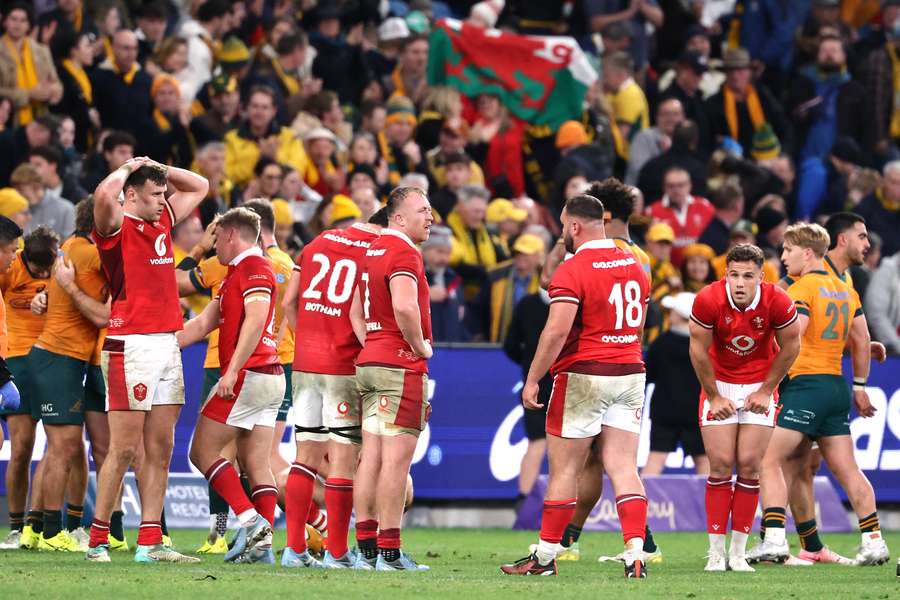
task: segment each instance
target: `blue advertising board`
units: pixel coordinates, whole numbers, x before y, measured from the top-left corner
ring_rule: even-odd
[[[519,465],[527,445],[522,421],[524,412],[519,402],[520,370],[499,349],[491,347],[436,348],[430,367],[429,391],[433,405],[431,420],[419,441],[412,470],[417,497],[421,499],[510,499],[516,497]],[[869,382],[869,394],[878,411],[875,417],[865,420],[853,414],[851,428],[856,445],[856,458],[873,483],[880,502],[900,502],[900,358],[891,358],[884,365],[873,364]],[[177,428],[171,472],[178,475],[202,477],[190,464],[187,455],[201,401],[202,369],[205,345],[199,344],[186,349],[183,356],[186,386],[186,404]],[[679,451],[670,455],[667,466],[672,474],[689,474],[693,463]],[[649,449],[649,419],[645,419],[639,454],[639,464],[645,462]],[[295,456],[289,430],[282,443],[282,451],[289,461]],[[8,439],[0,452],[0,475],[4,474],[10,446]],[[36,462],[43,453],[45,438],[40,429],[33,458]],[[652,403],[652,388],[647,392]]]

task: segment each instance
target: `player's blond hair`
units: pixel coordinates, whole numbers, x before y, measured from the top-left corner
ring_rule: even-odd
[[[828,250],[830,243],[830,236],[825,228],[815,223],[798,223],[788,227],[785,232],[784,237],[785,242],[795,246],[812,250],[817,258],[822,258]]]
[[[232,228],[237,229],[245,240],[255,243],[259,240],[261,218],[259,214],[245,207],[237,207],[229,210],[217,219],[218,228]]]

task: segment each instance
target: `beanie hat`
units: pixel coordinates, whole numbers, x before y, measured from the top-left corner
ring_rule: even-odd
[[[250,59],[250,53],[243,41],[236,37],[230,37],[224,41],[221,49],[217,57],[220,63],[225,67],[237,69],[245,65]]]
[[[398,95],[390,98],[386,105],[386,122],[390,123],[402,121],[408,121],[415,126],[416,122],[415,106],[412,101],[406,96]]]
[[[779,141],[772,128],[768,123],[765,123],[755,131],[753,137],[751,154],[757,161],[775,158],[781,153],[781,146]]]
[[[9,187],[0,189],[0,214],[4,217],[10,217],[28,208],[29,204],[26,198],[14,188]]]
[[[362,217],[362,213],[358,206],[354,203],[352,199],[345,195],[341,194],[336,194],[333,198],[331,204],[331,215],[328,224],[329,228],[336,223],[351,218],[358,219]]]
[[[161,87],[166,84],[171,84],[176,90],[179,97],[181,96],[181,91],[179,82],[175,77],[166,73],[161,73],[153,79],[150,90],[150,94],[151,98],[154,97]]]
[[[768,207],[764,207],[757,212],[755,220],[758,226],[758,234],[761,236],[768,233],[787,220],[787,215],[777,210]]]
[[[588,142],[588,137],[581,122],[571,120],[563,123],[560,127],[557,133],[555,144],[557,148],[569,148],[567,147],[582,145]]]

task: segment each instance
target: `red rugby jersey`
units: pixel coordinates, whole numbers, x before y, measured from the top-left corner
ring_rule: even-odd
[[[355,371],[354,361],[362,348],[353,330],[349,316],[354,291],[363,268],[363,256],[379,235],[361,226],[354,225],[344,230],[336,229],[325,231],[304,247],[299,263],[300,267],[296,326],[297,340],[292,370],[306,372],[339,375],[353,375]]]
[[[367,252],[364,262],[365,270],[362,275],[361,290],[363,295],[367,332],[366,342],[357,359],[358,365],[376,365],[403,368],[419,372],[427,372],[427,360],[418,356],[404,339],[395,319],[389,286],[391,278],[404,276],[412,278],[417,284],[417,297],[421,318],[421,327],[425,340],[432,341],[429,291],[421,253],[407,236],[401,232],[384,228],[381,235]]]
[[[228,271],[217,296],[220,311],[218,348],[220,368],[223,373],[227,370],[235,350],[245,315],[245,298],[255,294],[267,294],[270,298],[266,326],[253,352],[242,367],[243,369],[280,364],[274,330],[274,315],[277,296],[275,276],[269,261],[258,247],[254,246],[237,256],[229,265]]]
[[[551,370],[554,375],[564,371],[600,375],[621,375],[643,372],[644,368],[641,350],[641,335],[645,319],[649,293],[649,282],[645,271],[633,253],[617,247],[613,239],[603,239],[583,243],[571,258],[562,263],[552,278],[549,289],[550,303],[565,302],[578,304],[578,311],[567,339]]]
[[[175,221],[172,207],[166,201],[166,207],[157,223],[152,223],[125,212],[120,229],[107,237],[94,230],[91,235],[97,246],[112,298],[108,335],[168,333],[182,329],[182,315],[177,286],[171,236],[171,229]]]
[[[788,326],[797,319],[797,312],[788,294],[774,284],[762,282],[754,299],[743,311],[737,307],[732,299],[726,279],[722,279],[707,286],[699,292],[694,301],[691,318],[696,324],[713,331],[714,342],[709,351],[714,367],[716,379],[723,382],[743,384],[763,382],[778,350],[774,337],[775,330]]]

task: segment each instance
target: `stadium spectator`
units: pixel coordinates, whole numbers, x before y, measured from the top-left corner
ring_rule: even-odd
[[[512,245],[518,236],[522,233],[529,215],[529,211],[504,198],[496,198],[489,203],[486,211],[485,220],[488,226],[498,237],[507,255]],[[545,248],[549,245],[549,241],[545,243]]]
[[[134,31],[139,43],[138,62],[144,64],[155,52],[165,38],[166,30],[166,23],[169,16],[167,4],[161,1],[151,1],[140,6],[135,15],[135,21],[136,27]]]
[[[19,228],[24,228],[31,219],[28,200],[18,191],[14,188],[9,187],[0,189],[0,216],[7,218],[16,224]]]
[[[292,122],[291,127],[301,138],[309,131],[323,126],[334,134],[337,151],[342,156],[346,154],[353,137],[353,126],[344,119],[344,113],[336,93],[326,90],[322,90],[306,98],[302,110]]]
[[[712,204],[704,197],[692,195],[692,187],[689,173],[681,167],[672,167],[663,174],[663,184],[664,196],[645,210],[646,214],[655,220],[669,225],[674,233],[671,261],[678,268],[681,264],[681,250],[697,240],[714,216],[715,210]]]
[[[94,60],[91,34],[60,34],[55,37],[53,50],[57,63],[57,70],[63,90],[62,96],[52,107],[53,112],[73,118],[75,126],[75,146],[82,154],[88,150],[89,144],[100,125],[100,117],[94,102],[94,91],[88,74],[85,69],[92,67]]]
[[[25,229],[27,234],[43,225],[62,239],[68,237],[74,230],[74,207],[72,203],[57,196],[49,193],[38,168],[28,163],[23,163],[12,172],[11,179],[12,186],[23,196],[28,200],[31,218]]]
[[[568,182],[577,174],[582,176],[589,180],[601,181],[612,175],[615,158],[612,152],[612,148],[590,140],[582,122],[573,120],[565,122],[560,126],[555,138],[555,145],[561,157],[553,173],[555,210],[560,212],[566,200],[570,197],[565,191]]]
[[[462,279],[449,265],[453,245],[452,230],[442,226],[433,226],[428,240],[423,243],[422,248],[426,276],[428,280],[433,334],[435,342],[468,342],[471,337],[465,325],[466,312],[462,295]]]
[[[203,114],[193,118],[190,123],[190,131],[196,145],[200,148],[208,142],[217,141],[221,142],[228,131],[237,127],[239,123],[240,98],[237,88],[237,80],[232,76],[222,73],[215,76],[206,86],[210,106]]]
[[[414,139],[414,132],[416,125],[416,117],[415,108],[411,100],[404,96],[394,96],[387,102],[384,130],[377,133],[378,148],[380,156],[387,164],[389,181],[392,186],[397,185],[404,174],[415,170],[424,170],[422,163],[423,159],[423,152]]]
[[[85,9],[83,0],[58,0],[56,8],[43,14],[39,20],[39,33],[42,38],[54,38],[56,33],[72,32],[79,33],[90,33],[97,37],[99,33],[91,12]]]
[[[663,297],[681,288],[682,284],[678,271],[670,260],[673,245],[675,238],[673,229],[667,223],[655,223],[649,228],[645,237],[646,241],[646,249],[650,259],[651,287],[651,301],[658,302]]]
[[[63,95],[63,88],[60,83],[49,49],[34,38],[27,36],[34,22],[33,12],[27,3],[13,2],[5,10],[3,16],[3,28],[5,33],[0,44],[0,95],[11,99],[15,110],[15,122],[20,126],[26,125],[36,118],[47,112],[49,105],[57,103]]]
[[[162,42],[152,58],[142,66],[153,79],[162,74],[171,75],[179,82],[179,86],[183,86],[190,76],[187,68],[188,62],[188,43],[186,39],[181,37],[169,37]]]
[[[464,296],[467,303],[474,300],[486,278],[487,271],[507,258],[498,239],[488,231],[485,222],[487,205],[490,195],[486,188],[474,185],[466,185],[459,191],[457,205],[449,214],[445,223],[452,231],[457,246],[451,264],[464,279]]]
[[[671,147],[673,134],[676,128],[684,120],[684,112],[681,102],[674,98],[667,98],[660,102],[656,111],[656,124],[652,127],[640,131],[631,139],[628,164],[624,182],[629,185],[636,185],[641,168],[650,160],[662,154]]]
[[[345,187],[345,175],[343,169],[332,158],[337,148],[337,137],[328,129],[324,127],[316,127],[306,132],[304,139],[305,147],[308,160],[305,176],[305,184],[323,196],[338,192]]]
[[[698,150],[699,133],[696,124],[690,120],[683,120],[674,129],[671,140],[671,146],[662,153],[648,161],[641,169],[638,178],[637,185],[647,197],[657,198],[663,195],[663,178],[665,173],[673,167],[679,167],[687,171],[690,177],[692,190],[701,195],[705,195],[707,191],[707,180],[706,165]]]
[[[153,103],[152,119],[147,130],[143,131],[139,137],[138,154],[153,157],[161,163],[185,168],[189,167],[193,160],[193,146],[188,127],[190,123],[189,109],[183,105],[179,83],[175,77],[167,74],[160,74],[154,78],[150,92]]]
[[[460,154],[470,157],[465,151],[469,129],[465,121],[460,117],[450,117],[443,120],[438,135],[438,144],[426,152],[425,158],[429,175],[438,187],[448,185],[447,171],[449,167],[449,160],[451,156],[458,160]],[[479,185],[484,185],[485,174],[476,160],[467,160],[468,173],[464,184],[459,184],[459,176],[456,180],[455,186],[463,185],[467,183]]]
[[[884,244],[882,251],[884,255],[892,255],[900,251],[900,195],[900,161],[891,161],[884,166],[882,184],[874,192],[862,200],[852,211],[864,217],[870,231],[877,233],[882,239]]]
[[[112,42],[112,57],[105,60],[91,72],[91,81],[95,105],[99,113],[102,127],[126,131],[138,137],[151,127],[152,104],[151,99],[151,77],[136,63],[138,46],[135,34],[127,30],[121,30],[114,35]]]
[[[741,219],[744,213],[744,199],[742,191],[738,186],[732,183],[726,183],[713,194],[712,201],[715,208],[715,214],[698,239],[700,243],[708,245],[715,251],[716,255],[722,255],[728,250],[733,226]]]
[[[615,52],[604,56],[602,66],[603,85],[611,111],[611,121],[616,153],[621,160],[627,161],[629,157],[629,142],[640,130],[649,127],[649,109],[645,93],[634,79],[634,62],[625,52]]]
[[[869,116],[868,123],[871,128],[870,141],[871,145],[864,148],[868,151],[875,153],[875,166],[884,161],[891,160],[897,156],[896,140],[900,137],[900,112],[896,109],[894,99],[896,90],[900,84],[900,76],[895,75],[893,66],[897,59],[900,46],[900,28],[891,26],[885,28],[886,42],[873,49],[864,61],[862,68],[866,102],[864,112]]]
[[[428,52],[428,38],[420,36],[411,36],[405,40],[396,66],[388,78],[382,81],[386,95],[400,95],[408,97],[416,104],[423,100],[427,89],[426,71]]]
[[[758,228],[757,233],[757,241],[760,248],[764,250],[770,249],[776,252],[780,249],[784,238],[784,233],[789,223],[787,215],[780,210],[766,206],[757,211],[754,218]]]
[[[900,253],[884,258],[872,276],[867,289],[864,307],[873,337],[884,344],[891,354],[900,354]]]
[[[522,234],[514,242],[511,249],[512,259],[499,264],[487,271],[486,278],[475,304],[481,313],[482,324],[480,331],[487,341],[494,343],[502,343],[510,324],[514,310],[519,301],[527,295],[536,293],[540,288],[540,270],[546,255],[546,249],[542,240],[533,234]]]
[[[629,46],[630,54],[637,71],[641,72],[645,69],[649,56],[650,42],[647,31],[648,27],[658,28],[664,24],[664,13],[656,0],[649,0],[638,2],[634,2],[630,0],[601,0],[585,4],[584,9],[584,16],[589,22],[590,31],[601,31],[614,23],[621,23],[630,34],[631,40]]]
[[[670,84],[665,85],[666,73],[661,77],[659,85],[661,96],[660,102],[667,98],[675,98],[681,103],[685,118],[694,122],[698,130],[698,146],[702,156],[708,156],[711,150],[710,146],[712,138],[709,118],[704,102],[704,94],[700,84],[708,70],[708,60],[706,56],[691,50],[686,50],[680,55],[672,73]]]
[[[524,171],[521,148],[523,137],[523,123],[512,116],[502,104],[500,99],[496,94],[482,93],[476,99],[477,116],[469,132],[469,150],[476,162],[483,164],[486,184],[495,196],[519,197],[525,193]]]
[[[433,208],[437,212],[444,221],[457,204],[458,194],[463,187],[472,184],[472,171],[474,162],[463,152],[452,152],[443,157],[441,167],[443,183],[431,194],[430,200]]]
[[[363,43],[363,26],[361,22],[352,25],[346,35],[341,34],[341,7],[331,3],[320,3],[313,14],[316,28],[309,33],[310,44],[316,49],[317,53],[312,65],[312,73],[315,78],[321,79],[323,89],[327,89],[337,93],[342,103],[358,104],[363,98],[363,92],[374,78],[366,65]],[[398,94],[410,95],[417,89],[411,87],[396,90]],[[424,86],[424,58],[421,65],[422,75],[421,82]],[[410,90],[405,94],[404,89]]]
[[[697,475],[706,475],[709,471],[709,463],[706,457],[696,413],[697,402],[700,395],[700,385],[692,368],[689,352],[690,339],[689,328],[691,312],[695,294],[688,292],[683,292],[663,298],[662,306],[669,311],[669,328],[655,339],[647,351],[647,384],[655,384],[650,403],[650,452],[646,464],[641,473],[643,477],[663,474],[669,453],[676,451],[680,444],[685,456],[691,456]]]
[[[310,95],[309,87],[300,74],[300,68],[305,64],[308,45],[307,37],[301,32],[292,32],[280,37],[274,47],[276,55],[272,60],[261,56],[253,65],[249,73],[242,83],[242,90],[248,91],[254,86],[265,86],[275,91],[278,120],[283,123],[291,123]]]
[[[386,18],[377,28],[377,46],[367,49],[365,57],[371,69],[374,77],[379,81],[390,76],[397,64],[397,61],[405,40],[412,35],[405,20],[397,16]]]
[[[250,91],[247,102],[246,118],[237,129],[229,131],[225,137],[225,173],[236,185],[245,186],[251,178],[255,164],[261,156],[267,157],[289,165],[301,173],[306,173],[308,158],[301,142],[289,128],[281,126],[276,119],[275,94],[270,88],[258,87]]]
[[[48,194],[75,204],[88,196],[88,191],[81,187],[73,177],[64,175],[63,168],[63,156],[55,146],[47,145],[34,148],[29,152],[28,160],[38,171],[42,178]]]
[[[744,48],[737,48],[726,51],[723,64],[726,80],[720,91],[707,100],[707,110],[710,118],[714,142],[717,147],[724,138],[735,140],[747,154],[753,146],[753,138],[756,131],[765,124],[769,123],[780,140],[788,140],[788,123],[781,106],[773,94],[766,87],[752,83],[752,67],[749,53]]]
[[[226,0],[208,0],[197,8],[196,19],[188,19],[181,26],[180,35],[187,40],[188,46],[187,69],[183,82],[183,96],[187,102],[192,101],[204,84],[212,78],[216,55],[216,48],[220,43],[229,26],[230,5]]]
[[[111,169],[114,170],[129,160],[134,156],[134,150],[137,143],[133,135],[124,131],[110,131],[105,133],[99,145],[99,151],[86,159],[86,171],[80,183],[84,189],[93,190]]]
[[[416,134],[416,141],[422,148],[432,148],[438,145],[440,141],[440,133],[445,123],[463,118],[463,105],[461,93],[450,86],[436,85],[429,87],[419,106],[419,119]],[[463,138],[468,138],[468,130],[463,130]]]
[[[685,248],[683,254],[683,262],[680,270],[683,291],[691,293],[697,293],[709,284],[716,280],[715,271],[712,265],[712,261],[716,256],[714,250],[705,244],[695,243]]]
[[[382,206],[375,194],[375,190],[370,187],[362,187],[352,191],[350,196],[352,200],[361,211],[360,221],[364,222],[368,222],[369,218]]]

